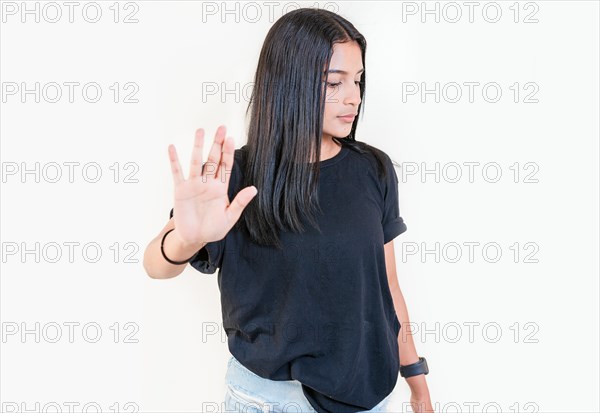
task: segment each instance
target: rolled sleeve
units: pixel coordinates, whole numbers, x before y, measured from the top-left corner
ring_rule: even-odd
[[[396,171],[390,158],[386,154],[386,163],[387,173],[383,183],[383,191],[384,195],[383,206],[383,213],[382,224],[384,239],[384,244],[390,241],[407,230],[407,226],[400,215],[399,206],[399,193],[398,186],[399,182]]]
[[[220,267],[223,248],[223,240],[207,243],[203,248],[199,250],[189,262],[191,266],[200,272],[207,274],[213,274]]]

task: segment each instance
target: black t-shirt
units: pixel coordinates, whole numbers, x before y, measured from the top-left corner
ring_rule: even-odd
[[[245,233],[234,226],[222,240],[209,243],[192,258],[190,264],[201,273],[212,274],[218,269],[218,284],[221,295],[223,326],[227,334],[229,351],[247,368],[263,378],[274,380],[297,380],[301,382],[304,395],[318,413],[369,411],[391,393],[397,381],[399,370],[398,335],[400,328],[388,284],[383,245],[408,229],[399,213],[398,179],[390,158],[386,153],[387,180],[378,177],[375,157],[369,153],[361,154],[343,144],[341,151],[333,157],[320,162],[319,200],[323,215],[317,212],[315,216],[323,233],[304,222],[306,230],[303,234],[282,231],[280,237],[285,249],[280,251],[251,242]],[[245,150],[235,149],[234,164],[229,183],[230,202],[241,188]]]

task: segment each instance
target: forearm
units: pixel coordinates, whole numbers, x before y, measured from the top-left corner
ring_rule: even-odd
[[[401,327],[398,338],[400,365],[408,365],[419,361],[419,357],[415,346],[412,334],[409,330],[409,317],[406,304],[400,288],[396,287],[391,289],[394,305]],[[424,373],[406,378],[406,381],[414,394],[428,396],[428,388]]]
[[[400,362],[401,365],[406,365],[414,363],[419,360],[412,334],[409,330],[409,317],[406,304],[402,293],[399,288],[392,288],[391,293],[393,298],[395,310],[401,326],[398,339]]]
[[[149,276],[156,279],[163,279],[172,278],[180,274],[185,268],[187,264],[177,265],[169,263],[163,256],[161,252],[161,243],[165,233],[174,227],[172,218],[159,235],[150,242],[145,250],[143,266]],[[171,231],[166,237],[163,247],[166,256],[173,261],[183,261],[192,257],[195,253],[206,245],[206,243],[194,245],[184,245],[177,236],[176,231]]]

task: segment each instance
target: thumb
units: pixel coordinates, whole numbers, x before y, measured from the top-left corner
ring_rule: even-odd
[[[240,217],[242,213],[245,208],[255,196],[258,192],[256,187],[252,186],[248,186],[237,193],[233,200],[227,208],[229,215],[233,222],[236,222]]]

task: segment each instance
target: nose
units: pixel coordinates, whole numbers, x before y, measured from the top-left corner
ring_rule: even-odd
[[[360,85],[355,84],[353,88],[352,86],[348,92],[347,92],[345,97],[344,100],[344,104],[352,104],[356,106],[357,106],[361,103],[360,92]]]

